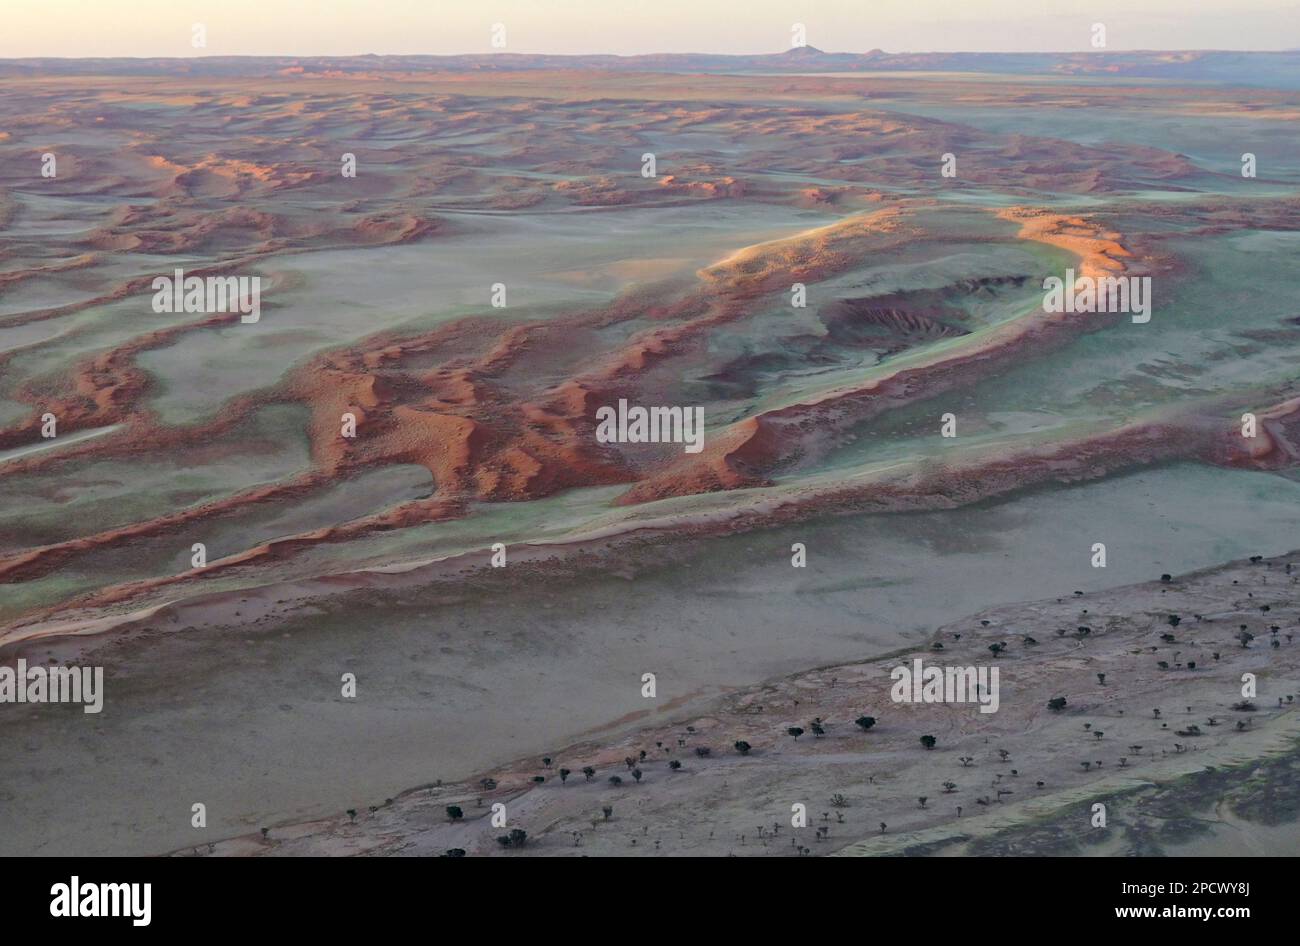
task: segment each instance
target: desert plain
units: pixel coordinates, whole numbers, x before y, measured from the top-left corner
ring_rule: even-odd
[[[1296,841],[1296,576],[1300,530],[1299,86],[1295,54],[856,60],[804,50],[772,57],[484,62],[436,59],[0,62],[0,661],[104,666],[105,709],[0,703],[0,853],[751,854],[1278,852]],[[1001,668],[1000,710],[893,703],[889,671],[915,658]],[[701,409],[704,447],[600,441],[596,412],[620,401]],[[156,311],[152,281],[175,271],[260,278],[261,313]],[[1045,278],[1149,279],[1150,320],[1119,312],[1045,312]],[[497,802],[528,843],[506,847],[489,813]],[[1254,709],[1237,709],[1242,673],[1258,678]],[[791,804],[808,805],[808,828],[790,826]]]

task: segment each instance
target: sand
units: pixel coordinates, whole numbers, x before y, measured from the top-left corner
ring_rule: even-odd
[[[1300,761],[1300,603],[1290,557],[1238,563],[1163,581],[991,610],[940,628],[928,645],[867,661],[819,668],[732,692],[701,713],[646,727],[621,740],[585,742],[484,773],[481,779],[416,789],[376,808],[307,823],[266,826],[269,830],[177,853],[235,855],[430,855],[456,848],[472,855],[865,855],[939,853],[952,846],[986,854],[1019,832],[1019,853],[1152,853],[1152,826],[1131,798],[1166,789],[1196,809],[1198,775],[1225,783],[1237,792],[1225,811],[1206,826],[1180,825],[1153,837],[1169,845],[1234,829],[1253,818],[1291,823],[1268,844],[1261,829],[1247,829],[1257,850],[1286,853],[1300,809],[1250,803],[1249,791]],[[1002,671],[998,712],[982,715],[974,704],[903,704],[890,699],[890,669],[918,658],[944,666],[995,665]],[[525,846],[507,848],[495,840],[512,828],[528,832]],[[1243,701],[1241,678],[1254,673],[1259,693]],[[1233,639],[1241,623],[1256,632],[1248,647]],[[794,804],[807,806],[807,826],[791,825]],[[505,805],[506,828],[490,823],[495,804]],[[879,720],[867,731],[852,722],[864,713]],[[1109,806],[1105,825],[1095,824],[1095,803]],[[989,643],[1005,641],[1006,651],[990,658]],[[823,723],[825,736],[812,735],[810,719]],[[923,733],[936,737],[933,750],[919,744]],[[800,739],[786,734],[794,726],[809,727]],[[464,816],[453,821],[445,810],[454,804]],[[1059,711],[1047,704],[1058,696],[1068,701]]]
[[[467,70],[469,60],[29,63],[30,76],[0,62],[0,657],[103,665],[109,690],[102,716],[75,707],[0,706],[0,853],[157,853],[291,828],[386,802],[441,779],[449,792],[499,769],[512,801],[543,755],[611,752],[650,738],[648,726],[752,732],[760,750],[739,764],[722,738],[707,758],[691,742],[674,790],[691,811],[648,805],[637,851],[647,850],[647,826],[720,853],[769,849],[745,826],[753,813],[842,790],[850,803],[819,851],[865,839],[868,808],[901,829],[946,829],[898,719],[876,736],[899,781],[931,806],[913,816],[904,797],[857,776],[848,702],[875,694],[828,686],[810,667],[840,666],[851,680],[967,616],[1082,590],[1087,596],[1293,546],[1300,525],[1300,326],[1293,294],[1300,164],[1279,136],[1296,111],[1295,92],[1144,80],[1128,71],[1169,65],[1132,57],[1120,77],[1026,77],[1049,59],[1018,60],[1001,76],[931,71],[976,60],[915,59],[924,77],[609,73],[592,62],[534,60],[526,72]],[[1151,322],[1042,312],[1043,277],[1076,272],[1150,275],[1156,285]],[[256,274],[264,280],[262,319],[246,326],[233,313],[154,313],[150,280],[179,266],[192,274]],[[707,449],[601,443],[594,436],[595,411],[620,400],[704,409]],[[1177,66],[1172,75],[1240,75],[1285,82],[1294,58],[1210,55]],[[553,778],[517,799],[542,851],[587,809],[552,805]],[[786,750],[767,720],[796,690],[834,722]],[[1076,745],[1057,719],[1011,699],[1001,713],[1055,742],[1045,772]],[[1065,847],[1061,827],[1046,841],[996,825],[977,840],[924,836],[943,853],[966,845]],[[1055,639],[1007,662],[1076,685]],[[943,759],[984,731],[953,724],[922,759]],[[1161,793],[1129,792],[1119,806],[1145,821],[1161,817]],[[436,852],[457,839],[394,822],[394,836]],[[1266,838],[1230,804],[1222,843]],[[1242,140],[1259,151],[1262,177],[1249,183],[1235,167]],[[59,176],[35,178],[31,154],[59,153]],[[761,714],[740,711],[764,680],[777,699]],[[1051,769],[1046,797],[1090,788]],[[295,827],[305,846],[326,844],[334,827]],[[1238,431],[1243,411],[1258,414],[1261,431],[1247,442]],[[390,850],[359,820],[356,846]],[[1134,672],[1139,699],[1168,681]],[[45,412],[55,412],[58,441],[38,436]],[[1110,563],[1092,568],[1089,548],[1105,541]],[[939,173],[939,156],[959,154],[959,175]],[[641,155],[658,155],[658,176],[642,177]],[[359,173],[340,175],[339,154],[354,153]],[[658,697],[640,693],[645,672],[658,674]],[[1056,57],[1053,67],[1087,71],[1080,57]],[[791,567],[792,545],[806,547],[808,568]],[[191,805],[207,805],[207,825],[192,827]],[[356,699],[340,694],[341,676],[354,673]],[[357,437],[342,434],[343,414],[358,420]],[[495,568],[491,549],[507,547],[507,566]]]
[[[958,512],[824,520],[748,535],[610,547],[570,560],[520,556],[504,569],[378,573],[329,586],[314,582],[211,596],[149,614],[110,633],[36,641],[8,651],[12,657],[105,665],[107,702],[100,717],[84,716],[76,707],[6,707],[0,747],[28,761],[6,775],[0,844],[12,853],[155,853],[280,823],[378,804],[417,784],[459,780],[522,757],[536,758],[587,738],[613,738],[656,719],[676,718],[736,689],[816,665],[858,660],[928,639],[935,628],[1013,597],[1086,592],[1210,565],[1224,557],[1285,550],[1300,526],[1300,504],[1280,478],[1256,474],[1170,469]],[[1110,541],[1112,560],[1107,569],[1090,568],[1088,547],[1094,535]],[[191,828],[188,811],[196,800],[208,804],[208,829]],[[658,701],[642,700],[640,674],[658,674]],[[797,540],[808,547],[809,567],[792,569],[790,547]],[[358,675],[358,699],[340,697],[343,672]]]

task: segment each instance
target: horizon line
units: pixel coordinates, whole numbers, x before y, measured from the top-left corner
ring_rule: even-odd
[[[722,58],[751,58],[788,56],[803,48],[814,54],[833,57],[904,56],[928,55],[937,56],[968,55],[1029,56],[1049,55],[1101,57],[1142,53],[1158,54],[1175,53],[1228,53],[1271,54],[1300,53],[1300,47],[1269,48],[1197,47],[1147,47],[1076,50],[1054,49],[1030,50],[946,50],[924,49],[892,51],[876,48],[862,52],[846,51],[829,51],[809,46],[791,48],[775,52],[710,52],[706,51],[629,53],[571,52],[560,53],[504,51],[499,50],[449,53],[414,52],[356,53],[198,53],[191,55],[70,56],[53,54],[22,56],[0,56],[0,62],[59,60],[74,61],[134,61],[167,60],[182,62],[225,59],[350,59],[373,58],[503,58],[544,57],[567,59],[595,58],[628,59],[707,56]]]

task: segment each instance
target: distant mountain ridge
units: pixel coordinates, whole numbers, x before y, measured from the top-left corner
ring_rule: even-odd
[[[554,70],[681,73],[745,73],[907,72],[920,71],[1206,81],[1300,89],[1300,50],[1271,52],[1199,51],[1106,51],[1063,53],[992,53],[986,52],[888,53],[878,49],[863,53],[831,53],[809,46],[768,54],[742,55],[697,53],[672,53],[625,56],[498,53],[459,55],[382,55],[287,57],[208,56],[184,58],[0,59],[0,76],[41,75],[169,75],[262,77],[399,73]]]

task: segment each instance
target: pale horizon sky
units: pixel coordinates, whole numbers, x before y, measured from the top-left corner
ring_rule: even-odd
[[[1089,52],[1092,23],[1105,24],[1108,51],[1143,49],[1300,50],[1300,0],[1009,0],[43,0],[1,0],[0,57],[188,57],[198,55],[260,55],[461,54],[498,52],[567,54],[744,53],[780,52],[790,47],[793,23],[804,23],[809,44],[830,52],[987,51]],[[506,25],[506,49],[493,49],[489,38],[494,23]],[[195,22],[206,27],[206,48],[190,45]]]

